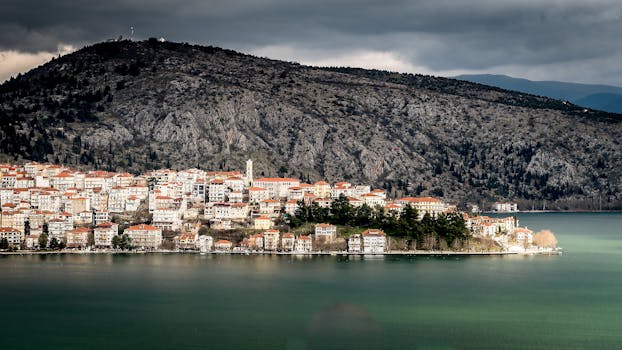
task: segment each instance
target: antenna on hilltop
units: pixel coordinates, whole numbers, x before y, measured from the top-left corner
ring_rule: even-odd
[[[134,27],[132,26],[130,26],[131,33],[130,38],[130,40],[133,40],[134,32]]]

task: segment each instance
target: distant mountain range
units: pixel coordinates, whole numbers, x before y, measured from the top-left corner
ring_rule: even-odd
[[[502,75],[482,74],[484,75],[462,75],[455,77],[457,79],[481,84],[488,85],[510,90],[567,101],[580,106],[615,113],[622,113],[622,88],[620,87],[606,85],[584,84],[553,81],[534,81]]]
[[[200,168],[214,170],[242,169],[246,160],[252,157],[257,176],[288,176],[311,182],[323,179],[333,182],[344,180],[386,189],[391,196],[438,196],[450,201],[481,203],[500,200],[518,201],[520,208],[541,207],[567,209],[622,208],[622,116],[589,109],[556,100],[453,79],[350,68],[320,68],[255,57],[220,48],[154,41],[124,41],[99,43],[61,57],[0,85],[0,162],[45,161],[83,168],[125,171],[137,173],[156,168]]]

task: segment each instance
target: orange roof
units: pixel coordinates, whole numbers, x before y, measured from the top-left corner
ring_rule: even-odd
[[[251,191],[265,191],[268,189],[261,187],[250,187],[249,189],[249,193]]]
[[[254,181],[255,182],[299,182],[299,180],[298,179],[290,178],[260,178]]]
[[[377,235],[384,236],[385,234],[382,230],[376,229],[369,229],[365,231],[364,230],[363,235],[369,236],[372,235]]]
[[[414,203],[429,202],[441,202],[441,200],[436,198],[430,197],[416,197],[418,198],[412,197],[403,197],[405,198],[400,198],[399,201],[414,202]]]
[[[88,233],[89,231],[89,229],[85,227],[80,227],[73,230],[67,232],[70,233],[75,233],[73,234],[82,233]]]
[[[9,227],[0,227],[0,232],[19,232],[16,229]]]
[[[310,237],[305,235],[302,235],[297,238],[300,240],[311,240],[311,238]]]
[[[269,217],[265,216],[262,216],[255,218],[255,220],[271,220]]]
[[[315,225],[317,226],[315,227],[323,227],[321,228],[328,227],[336,227],[333,225],[324,223],[320,223]]]
[[[290,233],[286,233],[282,235],[282,238],[294,238],[294,235]]]
[[[103,222],[96,226],[96,227],[101,228],[109,228],[113,226],[114,224],[110,222]]]
[[[219,240],[214,244],[232,244],[232,242],[227,240]]]
[[[132,226],[127,229],[127,230],[132,231],[141,231],[145,230],[152,231],[157,230],[159,229],[155,227],[150,225],[144,224],[140,224],[138,225]]]
[[[318,181],[313,184],[316,186],[323,186],[328,185],[330,184],[324,181]]]

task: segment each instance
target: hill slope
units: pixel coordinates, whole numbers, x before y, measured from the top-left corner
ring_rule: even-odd
[[[295,176],[307,181],[322,179],[372,183],[400,194],[440,196],[450,200],[464,199],[472,201],[518,198],[526,206],[546,200],[561,208],[590,208],[599,199],[604,207],[621,207],[622,131],[621,116],[592,111],[558,101],[450,79],[347,68],[323,69],[249,56],[222,49],[173,43],[123,41],[97,44],[55,60],[0,86],[0,152],[6,161],[27,159],[56,162],[90,168],[142,170],[162,167],[224,169],[242,169],[245,158],[253,157],[257,174]]]
[[[581,106],[614,113],[622,113],[622,88],[613,86],[592,84],[587,84],[571,83],[552,81],[534,81],[501,75],[482,74],[484,75],[462,75],[455,77],[458,79],[497,87],[510,90],[541,96],[568,101]]]

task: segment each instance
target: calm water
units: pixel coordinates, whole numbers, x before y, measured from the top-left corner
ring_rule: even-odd
[[[248,256],[155,255],[141,256],[22,256],[0,257],[0,348],[5,349],[322,349],[330,348],[445,349],[622,349],[622,214],[520,214],[521,224],[537,230],[548,227],[555,232],[566,253],[562,256],[512,257],[390,258],[350,259],[325,257],[311,258]]]

